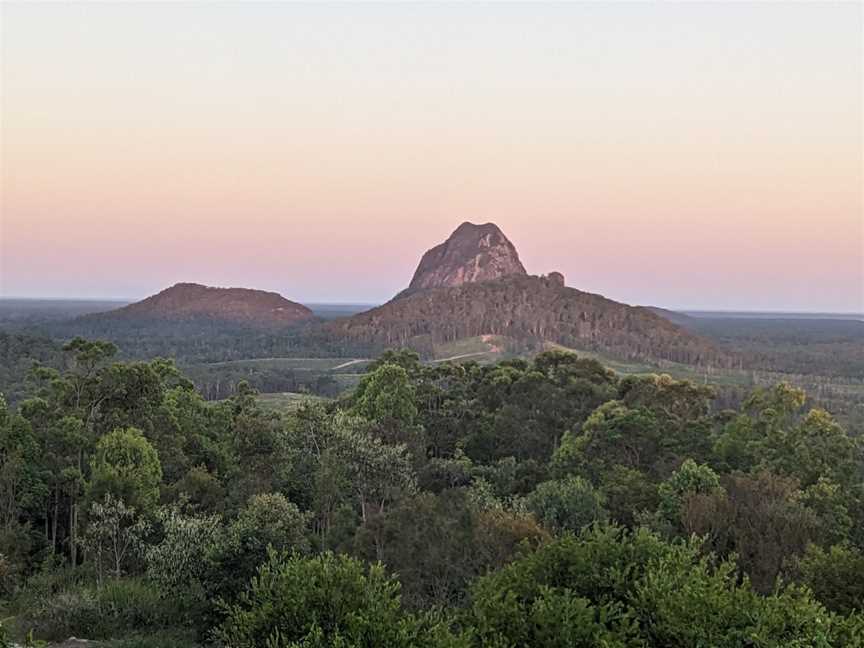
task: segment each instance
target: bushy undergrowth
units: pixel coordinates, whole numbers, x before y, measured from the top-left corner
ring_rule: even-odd
[[[153,634],[139,635],[115,641],[107,642],[104,648],[199,648],[199,644],[187,635],[182,633],[166,631]]]
[[[169,627],[174,624],[178,613],[177,602],[162,597],[156,585],[139,578],[128,578],[108,581],[100,587],[92,585],[77,584],[59,589],[40,600],[31,600],[31,607],[18,617],[17,624],[20,629],[33,632],[35,636],[51,640],[63,639],[72,636],[85,636],[91,639],[103,639],[116,637],[138,631]]]

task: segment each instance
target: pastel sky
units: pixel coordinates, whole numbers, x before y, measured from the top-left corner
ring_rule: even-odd
[[[495,4],[83,3],[1,5],[0,122],[2,177],[0,204],[0,296],[140,298],[179,281],[270,289],[300,301],[380,302],[407,285],[420,255],[463,221],[496,222],[513,241],[530,273],[562,270],[569,285],[631,303],[681,308],[832,311],[864,311],[864,243],[862,59],[862,3],[843,3]]]

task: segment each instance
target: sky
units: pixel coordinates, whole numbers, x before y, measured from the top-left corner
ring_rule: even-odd
[[[680,308],[864,312],[864,73],[864,6],[860,3],[455,3],[325,4],[180,2],[3,3],[0,16],[0,296],[138,299],[180,281],[274,290],[302,302],[383,302],[407,285],[423,251],[442,241],[463,221],[497,223],[516,246],[529,273],[563,272],[569,285],[628,303]]]

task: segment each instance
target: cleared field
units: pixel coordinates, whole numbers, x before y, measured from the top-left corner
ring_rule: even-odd
[[[361,373],[335,373],[331,375],[339,387],[340,392],[344,392],[355,388],[365,374]]]
[[[262,406],[270,410],[281,412],[291,412],[295,411],[304,404],[308,403],[323,402],[328,399],[309,394],[287,392],[282,393],[266,393],[258,395],[258,399]]]
[[[703,368],[666,361],[656,364],[637,361],[626,361],[610,357],[600,353],[572,348],[553,343],[546,343],[545,348],[550,349],[557,349],[575,353],[581,357],[594,359],[618,373],[629,375],[640,375],[656,373],[664,373],[679,379],[685,379],[695,382],[734,386],[745,386],[753,384],[752,373],[747,371],[731,370],[722,370],[710,368]]]
[[[233,360],[206,364],[201,366],[212,367],[272,369],[276,370],[285,369],[315,371],[324,372],[350,368],[354,371],[363,365],[369,363],[370,359],[344,357],[330,358],[268,358]]]
[[[507,355],[507,339],[501,336],[484,335],[475,337],[462,339],[449,343],[434,346],[434,362],[470,360],[478,362],[494,362],[501,359]]]
[[[864,380],[847,378],[796,374],[773,371],[729,370],[696,367],[667,361],[655,363],[623,360],[593,351],[567,347],[553,343],[545,343],[544,349],[558,349],[575,353],[581,357],[595,359],[621,375],[668,374],[677,379],[685,379],[696,383],[713,385],[725,393],[744,394],[755,386],[787,381],[805,389],[817,405],[827,408],[853,427],[860,429],[864,420]],[[306,400],[324,398],[293,391],[305,388],[331,396],[351,390],[357,386],[371,360],[366,358],[343,357],[327,358],[287,358],[283,357],[229,361],[196,366],[209,372],[228,373],[236,380],[245,379],[255,384],[258,376],[262,401],[266,406],[279,411],[290,411]],[[528,353],[517,353],[513,342],[501,336],[478,336],[436,346],[430,364],[446,362],[463,362],[494,363],[510,357],[532,355]],[[292,382],[267,382],[260,379],[260,375],[268,372],[293,376]],[[321,392],[318,382],[322,376],[333,381],[327,392]]]

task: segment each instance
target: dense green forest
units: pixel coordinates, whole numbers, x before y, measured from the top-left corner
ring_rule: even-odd
[[[785,383],[754,389],[735,411],[712,408],[713,388],[663,376],[619,376],[596,361],[558,350],[492,364],[422,364],[411,351],[389,351],[372,363],[356,388],[336,399],[311,401],[286,413],[263,407],[254,390],[242,381],[228,398],[208,402],[171,360],[118,361],[114,344],[75,339],[60,349],[62,363],[32,369],[30,395],[0,409],[0,646],[82,637],[128,648],[214,646],[237,648],[424,646],[434,647],[601,646],[615,647],[864,646],[864,458],[859,430],[843,428],[828,412],[808,407],[805,393]]]
[[[164,349],[158,342],[150,354],[143,345],[133,346],[141,355],[124,352],[118,347],[117,358],[125,360],[159,358],[158,350],[166,351],[166,355],[181,358],[184,374],[191,379],[202,396],[209,400],[223,399],[231,395],[241,381],[246,381],[259,392],[304,392],[330,397],[337,396],[342,387],[328,371],[319,370],[313,365],[322,364],[326,360],[304,358],[301,363],[291,363],[289,357],[281,357],[279,362],[256,361],[256,353],[251,353],[249,357],[209,362],[198,362],[194,349],[200,347],[197,339],[178,335],[176,341]],[[8,403],[15,404],[32,393],[35,388],[32,371],[34,364],[61,370],[66,362],[62,349],[62,344],[48,337],[0,331],[0,393],[4,394]],[[220,344],[231,346],[238,338],[230,337],[217,339]],[[270,349],[276,354],[284,353],[288,345],[283,343],[283,348]],[[257,342],[246,337],[246,342],[251,348]],[[228,354],[213,352],[211,356],[221,358]],[[201,348],[208,346],[202,337]],[[259,353],[263,352],[261,347],[255,347]],[[331,365],[340,364],[338,360]]]
[[[747,366],[781,372],[861,379],[864,374],[864,323],[859,319],[830,319],[778,318],[736,317],[693,317],[676,320],[686,328],[711,339],[723,348],[734,352],[746,360]]]

